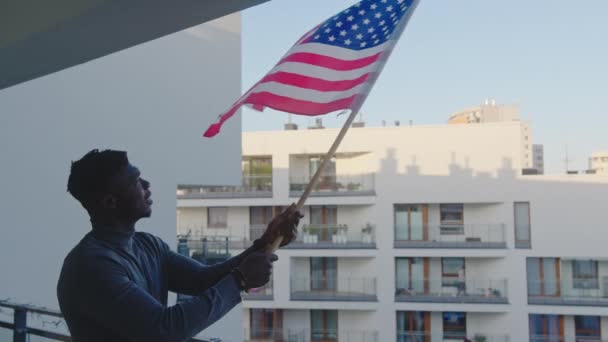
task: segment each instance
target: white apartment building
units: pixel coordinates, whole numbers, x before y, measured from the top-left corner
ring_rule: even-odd
[[[593,171],[596,174],[601,174],[608,175],[608,151],[606,152],[596,152],[592,154],[591,158],[589,158],[589,170]]]
[[[246,341],[269,341],[436,342],[451,341],[522,342],[608,341],[608,227],[604,216],[608,179],[584,175],[568,176],[522,176],[522,123],[516,122],[467,125],[415,126],[351,129],[305,207],[297,241],[279,251],[271,284],[244,295],[242,329]],[[337,133],[337,129],[320,129],[243,133],[243,185],[236,187],[179,186],[177,228],[183,239],[178,250],[193,257],[206,260],[238,252],[259,236],[274,214],[297,200]]]
[[[520,116],[520,106],[517,104],[508,105],[502,104],[497,104],[495,100],[487,99],[483,104],[462,110],[451,115],[447,124],[472,124],[485,123],[508,122],[521,122],[521,128],[522,132],[520,146],[521,151],[522,169],[531,169],[535,168],[535,161],[533,158],[534,150],[533,152],[532,141],[529,123],[521,121]]]

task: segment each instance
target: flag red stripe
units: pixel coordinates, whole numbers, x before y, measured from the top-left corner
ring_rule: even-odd
[[[260,83],[275,82],[288,85],[309,89],[321,91],[342,91],[351,89],[365,82],[369,79],[370,74],[365,74],[357,78],[350,80],[331,81],[318,78],[305,76],[300,74],[285,72],[277,72],[265,76]]]
[[[287,62],[297,62],[314,65],[330,69],[342,71],[352,70],[365,67],[377,61],[380,57],[382,53],[381,52],[374,55],[359,59],[351,60],[346,60],[313,53],[301,52],[292,54],[286,57],[277,64],[281,64]]]
[[[358,95],[353,95],[349,97],[326,103],[319,103],[308,101],[294,99],[289,97],[281,96],[267,92],[249,94],[245,99],[240,102],[235,104],[229,111],[221,115],[218,121],[210,126],[204,134],[204,137],[212,137],[218,134],[224,122],[234,115],[243,104],[251,104],[255,106],[259,105],[272,108],[278,110],[303,115],[313,116],[325,114],[335,111],[349,108],[356,99]]]
[[[296,99],[267,92],[262,92],[249,95],[244,103],[254,104],[258,104],[278,110],[303,115],[313,116],[325,114],[335,111],[348,108],[354,101],[358,95],[358,94],[326,103],[321,103]]]

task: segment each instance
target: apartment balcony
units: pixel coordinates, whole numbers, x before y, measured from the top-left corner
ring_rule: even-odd
[[[303,329],[299,330],[285,329],[269,329],[254,328],[250,329],[245,329],[243,336],[245,342],[303,342],[308,341],[306,337],[306,331]]]
[[[563,336],[551,335],[530,335],[530,342],[608,342],[608,339],[597,338],[589,337],[581,337],[567,338]]]
[[[262,287],[253,289],[251,289],[245,293],[242,294],[242,300],[273,300],[273,281],[271,278],[271,281]]]
[[[576,306],[603,307],[608,307],[608,276],[598,279],[571,279],[559,281],[548,281],[536,282],[528,281],[528,303],[531,305],[553,305]]]
[[[430,280],[414,280],[410,281],[408,287],[398,283],[396,290],[395,297],[395,302],[414,302],[437,303],[489,304],[508,304],[507,283],[507,279],[495,280],[477,280],[467,279],[463,283],[450,281],[449,286],[441,279],[432,279]]]
[[[263,175],[257,175],[243,176],[242,185],[238,186],[211,186],[181,185],[177,187],[177,199],[214,199],[237,198],[269,198],[273,197],[272,174],[265,174]]]
[[[452,248],[497,249],[507,249],[505,224],[464,224],[462,225],[432,225],[416,228],[405,226],[395,226],[394,248]]]
[[[358,175],[334,175],[322,176],[318,183],[312,190],[310,196],[326,197],[341,196],[375,196],[375,174],[362,174]],[[310,177],[294,177],[293,175],[290,179],[290,197],[299,197],[305,189],[310,181]]]
[[[372,249],[376,248],[375,237],[375,227],[370,225],[365,226],[359,229],[355,229],[342,224],[308,224],[299,229],[297,239],[285,248],[296,249]]]
[[[322,331],[313,331],[311,335],[311,330],[305,329],[298,330],[292,329],[245,329],[244,336],[246,342],[305,342],[316,341],[373,342],[379,342],[378,331],[341,330],[337,331],[329,329]]]
[[[441,334],[432,334],[429,332],[421,332],[399,331],[397,333],[397,342],[427,342],[436,341],[449,342],[456,341],[460,342],[464,341],[481,342],[510,342],[510,337],[507,335],[494,335],[469,333],[461,336],[452,336]]]
[[[377,301],[377,285],[376,278],[354,278],[348,277],[344,278],[336,277],[321,277],[317,278],[305,277],[291,277],[291,300],[298,301],[343,301],[354,302],[358,301],[367,302],[372,302]]]

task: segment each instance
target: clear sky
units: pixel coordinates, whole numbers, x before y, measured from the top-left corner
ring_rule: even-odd
[[[594,151],[608,149],[608,0],[567,0],[422,0],[415,14],[362,110],[367,125],[380,126],[382,121],[421,124],[443,124],[452,112],[482,103],[487,98],[493,98],[499,103],[520,103],[523,118],[532,122],[532,142],[544,144],[546,169],[551,173],[564,172],[565,145],[569,150],[571,170],[587,168],[587,158]],[[247,89],[267,72],[302,34],[329,17],[353,4],[355,0],[274,0],[243,12],[243,88]],[[280,130],[287,119],[286,114],[270,110],[260,113],[245,108],[243,118],[243,130]],[[324,124],[329,127],[340,127],[345,117],[324,116]],[[294,122],[307,127],[313,119],[293,115]]]

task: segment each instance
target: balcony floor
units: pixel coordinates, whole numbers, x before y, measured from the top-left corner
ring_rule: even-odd
[[[359,293],[343,292],[337,293],[333,291],[316,291],[312,292],[306,291],[297,291],[295,292],[291,292],[291,300],[296,301],[342,301],[355,302],[359,301],[366,302],[376,302],[378,296]]]
[[[394,248],[434,248],[457,249],[506,249],[507,247],[506,242],[474,242],[470,241],[454,242],[432,241],[394,241]]]
[[[495,297],[473,296],[469,295],[459,296],[449,296],[427,295],[395,295],[395,302],[404,302],[427,303],[452,303],[475,304],[509,304],[508,299],[503,297]]]
[[[353,242],[341,243],[334,243],[330,241],[323,241],[315,243],[307,243],[295,241],[283,248],[288,249],[376,249],[376,244],[374,243]]]
[[[608,307],[608,298],[574,298],[552,297],[528,297],[528,305],[550,305],[573,306],[578,306],[601,307]]]

